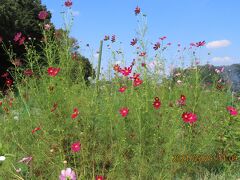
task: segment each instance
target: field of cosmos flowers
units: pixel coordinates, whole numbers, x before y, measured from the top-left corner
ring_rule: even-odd
[[[95,180],[114,179],[120,180],[133,179],[145,180],[153,179],[240,179],[240,117],[238,113],[240,106],[239,99],[229,91],[223,91],[215,87],[219,79],[217,79],[211,85],[203,86],[197,61],[194,53],[205,45],[205,41],[195,42],[184,49],[193,53],[192,74],[187,76],[182,71],[172,72],[172,78],[167,78],[163,58],[159,55],[172,44],[166,43],[167,37],[162,37],[151,47],[155,52],[155,63],[150,65],[144,41],[145,27],[140,28],[140,33],[130,41],[130,47],[136,49],[136,57],[130,64],[124,65],[117,63],[110,64],[112,78],[107,80],[106,73],[101,72],[101,77],[86,84],[82,76],[81,66],[75,62],[74,56],[68,52],[70,48],[67,37],[61,46],[48,36],[51,26],[43,23],[44,45],[48,65],[47,69],[40,69],[37,61],[38,57],[34,50],[25,43],[26,39],[22,36],[21,32],[17,32],[14,41],[20,45],[28,46],[27,50],[30,67],[22,72],[18,69],[14,72],[15,78],[13,82],[8,79],[8,72],[2,75],[10,87],[13,83],[17,84],[18,94],[11,92],[0,100],[0,176],[0,180],[21,179],[58,179],[62,180],[91,179]],[[144,23],[145,16],[138,5],[132,13]],[[103,44],[114,43],[118,40],[115,35],[107,35],[103,39]],[[71,67],[79,68],[76,82],[71,80]],[[38,18],[44,21],[48,14],[44,11],[40,11]],[[72,1],[68,0],[65,3],[66,9],[71,9]],[[222,69],[216,69],[216,74],[220,74]],[[113,54],[123,53],[111,50]],[[55,58],[59,59],[58,63],[53,62]],[[99,67],[101,58],[99,55]],[[116,61],[116,55],[112,58]]]

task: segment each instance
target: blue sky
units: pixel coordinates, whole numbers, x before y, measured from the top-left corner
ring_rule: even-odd
[[[203,65],[207,61],[216,65],[226,65],[234,63],[239,63],[240,58],[239,54],[240,50],[240,23],[239,19],[240,15],[240,1],[236,0],[123,0],[119,1],[107,0],[96,1],[90,0],[73,0],[73,4],[72,8],[74,15],[74,24],[72,28],[71,36],[75,37],[80,43],[81,48],[80,52],[84,55],[90,58],[90,52],[85,46],[88,42],[93,49],[93,56],[98,49],[99,41],[106,35],[110,35],[115,34],[118,41],[122,42],[121,46],[124,50],[126,62],[130,62],[134,56],[133,49],[129,44],[133,37],[135,37],[135,31],[137,27],[137,18],[134,14],[134,8],[138,5],[143,13],[147,14],[148,27],[147,40],[154,43],[158,41],[159,37],[167,36],[166,43],[170,41],[173,45],[166,53],[167,62],[177,61],[177,44],[181,42],[182,46],[187,46],[192,42],[196,42],[204,40],[209,43],[207,47],[202,48],[198,53],[200,59]],[[54,0],[42,0],[42,3],[46,5],[48,10],[52,11],[52,21],[57,28],[62,27],[63,23],[61,12],[66,9],[63,5],[64,1]],[[103,66],[106,66],[109,59],[106,46],[104,46]],[[211,51],[211,56],[206,54]]]

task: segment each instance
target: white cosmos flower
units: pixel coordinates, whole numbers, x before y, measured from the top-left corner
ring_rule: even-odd
[[[0,156],[0,162],[3,161],[5,161],[6,157],[4,156]]]

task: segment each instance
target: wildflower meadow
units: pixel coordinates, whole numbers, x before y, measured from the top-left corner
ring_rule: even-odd
[[[19,61],[11,68],[1,75],[7,87],[7,93],[2,93],[0,101],[0,180],[7,180],[15,179],[24,180],[33,179],[88,180],[97,180],[114,179],[118,180],[137,179],[142,180],[159,179],[240,179],[240,117],[239,113],[240,105],[238,94],[231,91],[231,85],[220,79],[224,69],[213,69],[209,63],[203,68],[199,65],[197,53],[206,46],[206,42],[202,40],[191,42],[182,50],[191,55],[191,65],[184,69],[179,60],[179,68],[169,69],[166,65],[168,59],[164,58],[164,52],[171,47],[172,43],[168,41],[168,37],[162,36],[147,46],[147,40],[145,35],[147,30],[146,15],[143,7],[136,5],[129,16],[135,16],[139,26],[135,37],[129,40],[129,48],[133,49],[135,58],[127,61],[124,57],[124,52],[110,47],[120,41],[118,36],[114,34],[107,34],[95,43],[99,45],[96,67],[92,64],[92,70],[90,77],[84,77],[86,73],[83,64],[71,50],[71,41],[69,35],[73,21],[71,9],[74,5],[74,1],[67,0],[63,3],[64,11],[64,17],[68,17],[63,31],[59,40],[50,23],[45,19],[50,15],[46,10],[42,9],[36,17],[40,22],[43,38],[41,42],[42,53],[38,52],[33,44],[34,39],[29,39],[21,30],[13,35],[13,41],[16,46],[24,47],[26,51],[24,68]],[[8,53],[10,61],[14,56],[14,52],[4,44],[4,38],[0,35],[1,47]],[[105,60],[102,55],[107,53],[111,55],[107,70],[102,70],[102,64]],[[45,63],[41,63],[41,59],[45,59]],[[155,60],[150,62],[150,57]],[[14,79],[9,78],[10,74]]]

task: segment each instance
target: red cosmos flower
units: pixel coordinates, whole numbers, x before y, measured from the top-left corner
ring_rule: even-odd
[[[126,86],[123,86],[119,88],[119,92],[123,93],[127,88]]]
[[[55,111],[58,105],[57,103],[54,103],[53,108],[52,107],[51,112]]]
[[[184,122],[192,124],[193,123],[197,121],[197,115],[191,112],[185,112],[182,114],[182,118]]]
[[[153,105],[155,109],[159,109],[161,105],[160,99],[157,97],[155,97],[155,99],[153,103]]]
[[[13,84],[13,80],[8,78],[7,78],[5,82],[6,82],[7,86],[11,86]]]
[[[164,36],[158,39],[163,40],[167,38],[168,37]]]
[[[123,69],[121,69],[121,73],[125,76],[127,76],[131,73],[132,69],[131,65],[130,67],[126,67]]]
[[[75,52],[71,54],[72,59],[75,60],[76,60],[78,56],[76,52]]]
[[[96,176],[96,180],[104,180],[104,177],[102,176],[98,176],[100,175]]]
[[[160,43],[158,41],[154,46],[153,48],[154,50],[158,50],[160,47]]]
[[[5,73],[1,75],[1,77],[5,77],[6,78],[9,74],[10,73],[6,72]]]
[[[48,14],[47,12],[43,10],[44,11],[40,11],[38,15],[38,18],[41,20],[45,20],[47,18]]]
[[[141,63],[142,67],[146,67],[146,63],[142,63],[142,65]]]
[[[118,64],[117,64],[115,65],[114,65],[113,69],[115,69],[113,70],[117,72],[121,72],[121,70],[122,70]]]
[[[141,52],[139,56],[143,57],[144,56],[146,55],[146,52]]]
[[[10,98],[9,103],[8,103],[11,108],[13,103],[13,98]]]
[[[134,79],[133,86],[137,87],[138,86],[142,84],[143,82],[144,81],[139,78],[135,78],[137,79]]]
[[[185,106],[186,104],[186,97],[183,95],[182,94],[180,98],[177,102],[177,104],[181,106]]]
[[[0,101],[0,106],[2,106],[2,101]]]
[[[49,75],[54,77],[55,76],[57,75],[60,70],[60,68],[49,67],[48,69],[48,73]]]
[[[37,131],[41,130],[41,128],[39,127],[37,127],[32,130],[32,134],[33,134]]]
[[[237,109],[231,106],[228,106],[227,109],[232,116],[237,116],[238,114],[238,113]]]
[[[111,38],[107,35],[105,35],[104,40],[105,41],[109,40]]]
[[[139,7],[138,6],[136,7],[134,13],[135,11],[135,15],[141,14],[140,13],[141,11]]]
[[[119,111],[122,116],[122,117],[126,117],[128,115],[129,109],[125,107],[124,107],[119,110]]]
[[[26,37],[23,36],[19,41],[19,45],[22,45],[24,42],[26,38]]]
[[[139,78],[140,74],[138,73],[133,73],[133,76],[129,78],[131,79],[135,79],[134,80],[138,78]]]
[[[22,34],[21,32],[17,32],[19,33],[15,34],[14,41],[16,42],[21,38]]]
[[[24,71],[24,75],[26,76],[30,76],[33,75],[33,71],[30,69],[28,69]]]
[[[79,112],[77,108],[74,108],[73,112],[74,111],[72,115],[71,116],[72,119],[75,119],[79,114]]]
[[[114,35],[112,35],[111,40],[111,41],[113,44],[116,40],[116,36]]]
[[[67,7],[71,7],[73,3],[72,2],[71,0],[67,0],[66,2],[65,0],[65,6]]]
[[[71,149],[73,152],[77,152],[80,151],[81,147],[81,143],[78,141],[76,142],[71,145]]]
[[[137,42],[137,38],[133,38],[135,39],[132,39],[131,44],[130,42],[131,46],[134,46]]]

